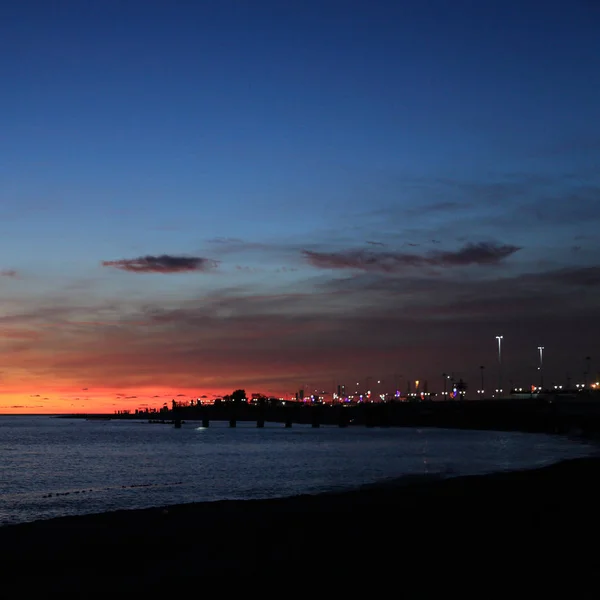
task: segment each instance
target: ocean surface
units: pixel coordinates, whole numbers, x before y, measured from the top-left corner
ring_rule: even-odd
[[[267,498],[346,489],[408,476],[451,476],[535,467],[574,457],[598,455],[597,446],[549,435],[499,432],[392,428],[382,429],[322,427],[318,429],[299,425],[287,430],[280,424],[268,424],[260,430],[253,423],[241,423],[233,430],[224,423],[213,423],[206,430],[198,423],[188,422],[181,428],[141,421],[92,421],[46,417],[24,417],[0,416],[0,524],[5,525],[61,516],[224,499]]]

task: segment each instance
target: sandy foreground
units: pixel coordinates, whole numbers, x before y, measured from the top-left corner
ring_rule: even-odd
[[[600,458],[574,459],[535,470],[441,480],[401,480],[348,492],[270,500],[232,501],[192,504],[64,518],[0,528],[0,558],[2,587],[5,597],[27,597],[40,585],[45,593],[56,591],[75,592],[80,597],[90,597],[103,588],[124,593],[165,589],[177,594],[191,584],[197,596],[212,581],[224,594],[231,586],[293,594],[296,586],[313,586],[320,591],[352,585],[354,589],[384,590],[391,584],[410,597],[428,597],[436,592],[478,590],[483,597],[489,597],[505,587],[512,596],[600,597]]]

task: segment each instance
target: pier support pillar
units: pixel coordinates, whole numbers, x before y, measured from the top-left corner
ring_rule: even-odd
[[[259,418],[257,421],[257,427],[260,428],[264,428],[265,421],[264,418]]]
[[[237,424],[236,420],[237,419],[233,418],[229,420],[229,427],[231,428],[235,428]]]
[[[210,423],[209,419],[206,417],[202,419],[202,427],[207,428],[209,427],[209,423]]]
[[[317,428],[320,427],[321,421],[321,412],[320,408],[314,407],[316,408],[312,408],[311,420],[311,424],[313,428]]]
[[[285,422],[285,428],[291,428],[292,426],[292,421],[291,419],[287,419]]]

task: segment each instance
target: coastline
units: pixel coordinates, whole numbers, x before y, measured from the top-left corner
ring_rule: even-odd
[[[596,515],[600,506],[600,457],[571,459],[536,469],[440,479],[387,481],[363,486],[354,490],[273,499],[219,501],[67,517],[0,527],[0,562],[3,566],[5,584],[18,585],[17,573],[27,564],[34,564],[57,584],[84,585],[100,572],[138,588],[156,581],[157,572],[174,581],[191,576],[254,577],[269,571],[282,572],[299,565],[325,563],[336,568],[337,576],[352,577],[356,568],[392,569],[399,564],[421,568],[422,556],[445,556],[446,563],[455,559],[457,549],[474,548],[490,557],[497,554],[503,543],[511,544],[511,555],[522,551],[518,543],[526,543],[529,552],[540,550],[564,537],[577,545],[585,539],[594,539],[600,529]],[[530,553],[529,562],[543,557]]]

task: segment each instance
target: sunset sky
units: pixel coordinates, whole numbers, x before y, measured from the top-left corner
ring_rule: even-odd
[[[518,385],[537,383],[538,346],[543,344],[547,383],[582,380],[587,355],[595,373],[600,366],[600,5],[596,0],[188,0],[77,0],[58,2],[21,0],[0,5],[0,412],[87,412],[160,405],[169,399],[228,393],[239,387],[271,395],[380,379],[391,389],[393,381],[428,380],[430,390],[442,389],[442,372],[453,372],[477,389],[481,364],[492,388],[498,374],[496,335],[503,335],[504,377]]]

